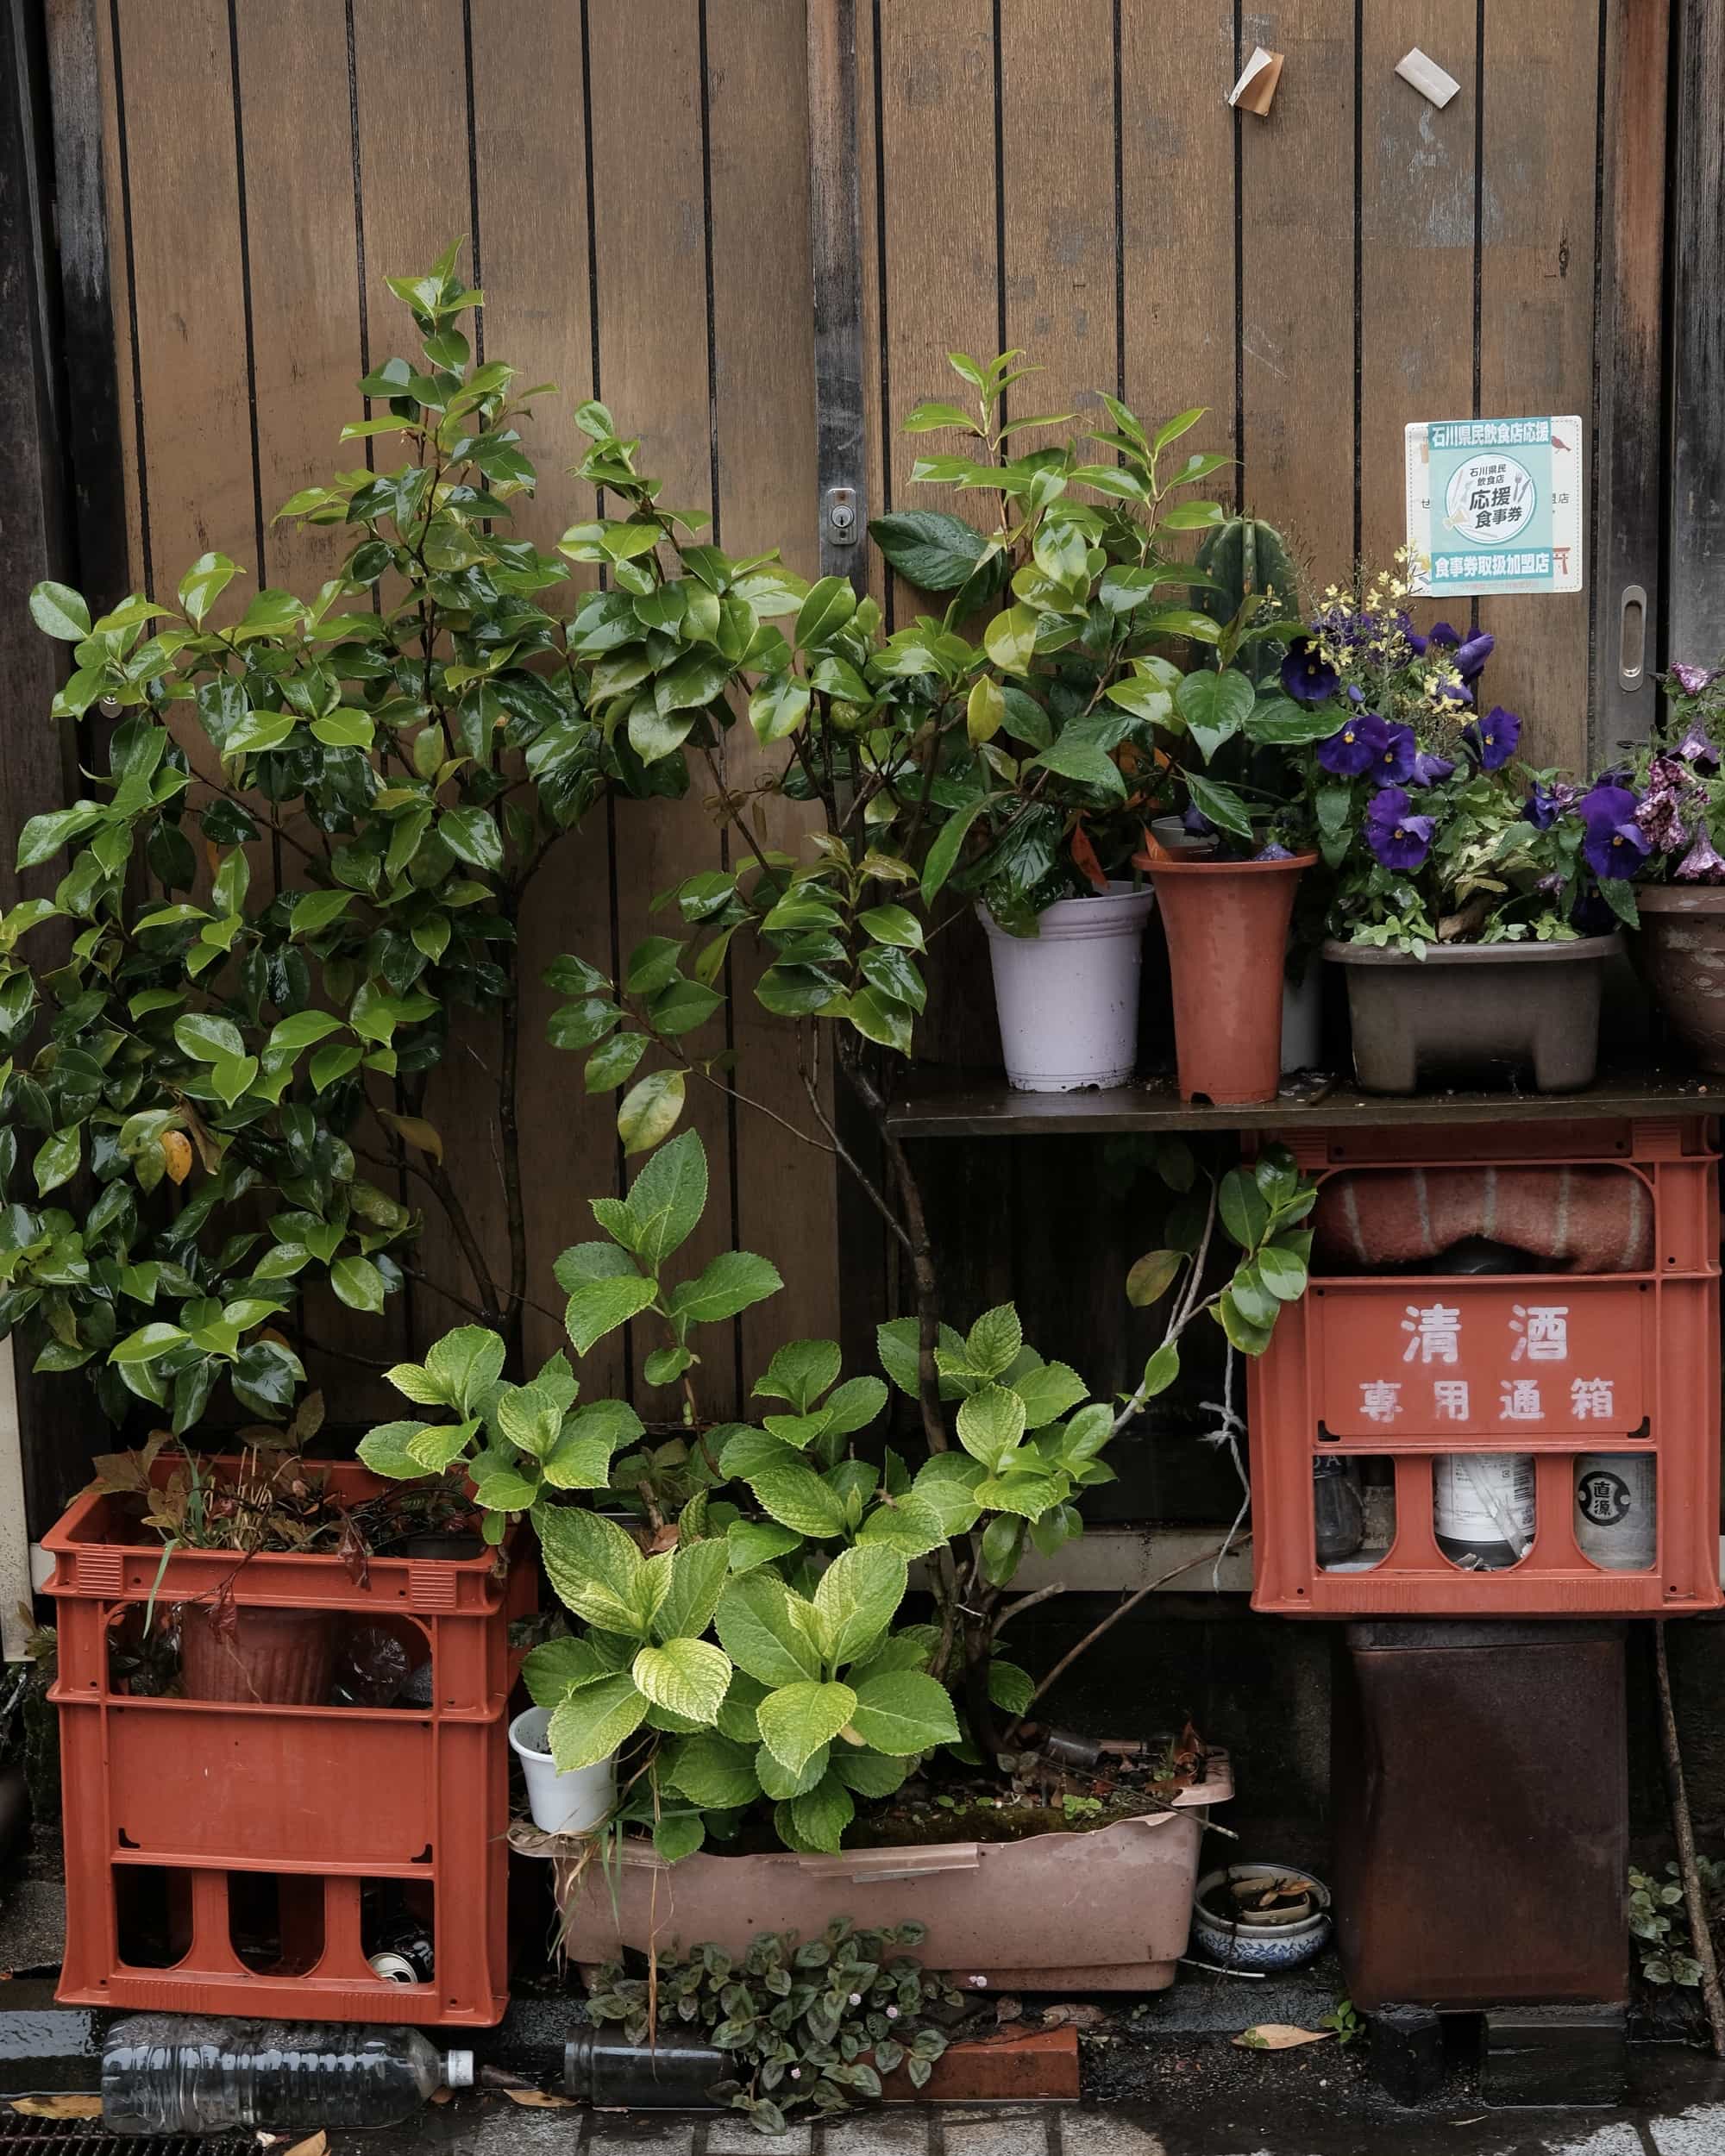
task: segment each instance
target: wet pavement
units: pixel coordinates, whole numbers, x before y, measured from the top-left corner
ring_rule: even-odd
[[[1632,2046],[1633,2102],[1618,2109],[1494,2110],[1481,2101],[1465,2021],[1455,2023],[1451,2075],[1435,2098],[1416,2110],[1396,2107],[1374,2084],[1366,2050],[1328,2041],[1276,2053],[1236,2048],[1228,2038],[1255,2020],[1315,2024],[1333,2002],[1339,1974],[1327,1959],[1297,1977],[1254,1985],[1188,1975],[1173,1990],[1141,2002],[1110,2001],[1101,2023],[1081,2034],[1086,2101],[1080,2104],[905,2107],[819,2123],[799,2122],[781,2139],[757,2135],[743,2116],[624,2114],[523,2106],[494,2091],[453,2097],[383,2133],[331,2134],[328,2156],[1725,2156],[1725,2067],[1680,2045]],[[574,1998],[523,1999],[487,2047],[493,2060],[549,2084]],[[58,1892],[0,1887],[0,1969],[20,1970],[59,1958]],[[18,1984],[12,1998],[21,2009],[35,1987]],[[1025,2001],[1025,2025],[1034,2026],[1038,2002]]]

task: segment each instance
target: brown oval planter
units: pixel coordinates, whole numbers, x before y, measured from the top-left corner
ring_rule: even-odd
[[[318,1706],[327,1702],[331,1683],[336,1620],[329,1611],[239,1605],[232,1612],[232,1627],[216,1623],[210,1607],[188,1603],[180,1612],[181,1670],[185,1697],[193,1700]]]
[[[1539,1093],[1571,1092],[1592,1083],[1596,1069],[1601,982],[1604,962],[1623,950],[1622,937],[1615,934],[1554,943],[1428,944],[1423,959],[1385,949],[1332,940],[1324,943],[1324,956],[1346,968],[1357,1081],[1366,1092],[1412,1094],[1424,1078],[1467,1079],[1485,1085],[1529,1072]]]
[[[1641,929],[1630,945],[1637,969],[1656,1004],[1702,1070],[1725,1073],[1725,887],[1651,884],[1636,889]]]
[[[1179,1087],[1183,1099],[1223,1106],[1252,1105],[1274,1100],[1280,1080],[1283,975],[1289,924],[1298,879],[1318,857],[1309,854],[1279,861],[1235,862],[1191,857],[1154,861],[1150,870],[1167,937],[1171,974]]]

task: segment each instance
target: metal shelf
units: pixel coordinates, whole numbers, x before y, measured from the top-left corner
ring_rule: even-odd
[[[1661,1114],[1707,1114],[1725,1111],[1725,1079],[1642,1068],[1603,1070],[1593,1086],[1579,1093],[1543,1095],[1527,1092],[1440,1091],[1399,1097],[1365,1094],[1349,1081],[1303,1081],[1270,1103],[1247,1107],[1213,1107],[1184,1102],[1171,1076],[1146,1077],[1119,1088],[1057,1094],[1014,1093],[1002,1078],[962,1071],[918,1070],[888,1110],[888,1127],[900,1138],[1034,1136],[1099,1136],[1151,1131],[1214,1131],[1594,1120]]]

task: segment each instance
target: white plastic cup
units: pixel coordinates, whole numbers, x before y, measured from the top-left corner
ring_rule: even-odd
[[[550,1711],[536,1706],[517,1715],[509,1727],[509,1743],[523,1765],[532,1822],[548,1833],[579,1834],[594,1832],[609,1817],[616,1804],[616,1766],[614,1756],[583,1769],[561,1773],[546,1745]]]
[[[1028,1091],[1060,1091],[1124,1084],[1134,1073],[1144,928],[1155,903],[1153,889],[1116,881],[1102,893],[1058,901],[1040,913],[1036,937],[1014,937],[1000,926],[984,904],[976,909],[988,935],[1007,1075],[1012,1088]]]
[[[1582,1554],[1603,1569],[1627,1571],[1651,1570],[1657,1558],[1656,1463],[1652,1453],[1600,1454],[1581,1456],[1576,1463],[1576,1539]]]

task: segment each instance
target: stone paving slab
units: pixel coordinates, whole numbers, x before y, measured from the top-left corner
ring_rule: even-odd
[[[1151,2120],[1117,2110],[1066,2106],[985,2108],[954,2106],[800,2124],[781,2140],[758,2135],[740,2118],[572,2114],[489,2106],[460,2117],[435,2114],[417,2126],[377,2136],[333,2136],[330,2156],[381,2156],[389,2149],[436,2150],[439,2156],[1190,2156],[1197,2145],[1178,2127],[1164,2140]],[[1201,2156],[1442,2156],[1449,2149],[1459,2156],[1725,2156],[1725,2104],[1708,2103],[1670,2117],[1609,2115],[1590,2127],[1563,2115],[1502,2111],[1454,2122],[1414,2115],[1394,2124],[1338,2118],[1316,2147],[1308,2134],[1284,2139],[1255,2125],[1233,2136],[1226,2128],[1204,2133]]]

